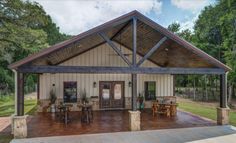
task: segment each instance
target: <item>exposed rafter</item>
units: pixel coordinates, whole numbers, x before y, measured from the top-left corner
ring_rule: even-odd
[[[137,66],[139,66],[147,59],[162,45],[167,39],[167,37],[163,37],[155,46],[148,51],[142,59],[140,59],[140,60],[137,64]]]
[[[115,33],[110,39],[112,40],[117,36],[121,34],[131,25],[131,21],[128,22]]]
[[[98,33],[103,31],[107,31],[109,34],[109,39],[111,33],[113,34],[117,33],[119,35],[117,31],[124,29],[126,29],[124,25],[128,24],[134,17],[138,19],[138,21],[139,21],[150,27],[157,32],[167,37],[172,41],[185,49],[190,53],[191,53],[197,56],[193,60],[188,57],[187,57],[191,63],[189,64],[182,65],[180,64],[175,66],[184,67],[218,67],[223,69],[226,71],[230,71],[231,69],[230,68],[214,58],[200,50],[171,32],[166,29],[143,15],[137,11],[133,11],[129,13],[110,21],[92,29],[73,37],[72,38],[68,40],[52,46],[49,48],[43,50],[36,54],[31,55],[26,58],[23,59],[8,66],[11,69],[16,69],[21,66],[28,65],[33,65],[34,62],[41,61],[41,65],[45,63],[45,58],[52,56],[54,53],[69,47],[71,45],[81,40],[86,39],[90,42],[90,36],[91,36]],[[52,63],[56,64],[64,60],[64,59],[68,59],[74,55],[67,54],[69,55],[65,55],[65,58],[58,58],[59,59],[52,62]],[[162,63],[158,61],[160,59],[149,58],[149,60],[153,61],[159,65],[162,65]],[[202,65],[197,64],[193,65],[195,59],[198,61],[202,62]],[[110,41],[115,41],[116,39],[115,37],[114,39],[110,39]],[[132,40],[133,39],[129,39],[131,44]],[[55,53],[55,58],[57,58],[57,55]],[[125,24],[123,25],[119,27],[120,24]],[[123,45],[128,45],[125,43],[123,43]],[[129,47],[132,48],[130,43]],[[155,39],[157,37],[151,37]],[[141,51],[137,51],[138,54]],[[144,55],[144,52],[140,54]],[[119,28],[117,29],[112,29],[114,28]],[[94,44],[98,44],[100,43],[96,43]],[[87,47],[85,48],[89,48],[91,47]],[[63,57],[64,55],[60,56]]]
[[[128,60],[125,56],[116,46],[104,33],[99,33],[100,36],[108,43],[119,56],[130,66],[132,65],[130,61],[129,62],[129,58]]]

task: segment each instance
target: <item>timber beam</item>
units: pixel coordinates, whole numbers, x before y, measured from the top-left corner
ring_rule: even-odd
[[[131,63],[127,57],[122,53],[120,49],[118,49],[116,45],[103,33],[99,33],[100,36],[108,43],[119,56],[130,66],[131,66]]]
[[[16,76],[17,81],[16,79],[17,85],[16,83],[17,88],[16,86],[17,91],[16,93],[17,95],[16,94],[17,100],[16,98],[17,102],[16,109],[17,111],[16,112],[17,116],[23,116],[24,114],[24,74],[19,72],[17,72],[17,78]]]
[[[224,73],[220,75],[220,107],[223,108],[227,108],[227,73]]]
[[[216,74],[218,75],[223,74],[226,72],[222,69],[218,68],[172,68],[152,67],[112,67],[88,66],[24,66],[26,67],[21,67],[17,69],[18,72],[27,73],[115,73],[134,74]]]

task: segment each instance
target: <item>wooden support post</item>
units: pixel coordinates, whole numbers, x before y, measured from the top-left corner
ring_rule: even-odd
[[[132,63],[133,67],[136,67],[137,66],[136,61],[137,47],[137,19],[135,18],[133,18],[133,26],[132,30],[133,34],[133,50],[132,59]]]
[[[227,108],[227,74],[225,73],[226,74],[221,74],[220,77],[220,107],[223,108]]]
[[[220,107],[217,108],[217,124],[220,125],[224,125],[229,124],[229,112],[230,110],[227,105],[227,74],[225,73],[220,75]]]
[[[19,72],[17,72],[17,116],[23,116],[24,114],[24,74]]]
[[[133,31],[132,29],[133,35],[133,50],[132,61],[132,65],[133,67],[137,67],[136,63],[136,59],[137,45],[137,19],[135,18],[133,18]],[[137,110],[137,74],[132,73],[131,77],[132,79],[132,110],[135,111]]]
[[[132,110],[135,111],[137,110],[137,74],[132,74],[132,78],[131,76],[132,80]]]
[[[37,77],[37,100],[41,99],[40,98],[40,74],[38,74]]]

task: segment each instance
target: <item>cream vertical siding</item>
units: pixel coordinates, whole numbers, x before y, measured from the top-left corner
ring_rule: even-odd
[[[63,98],[63,82],[68,81],[77,81],[77,85],[78,95],[85,89],[88,96],[99,96],[99,81],[125,81],[125,97],[131,97],[131,87],[128,86],[128,84],[131,80],[131,74],[40,74],[40,99],[48,99],[50,90],[53,84],[55,84],[56,90],[56,94],[59,98]],[[63,63],[60,65],[69,66],[128,66],[120,57],[116,55],[112,48],[105,44],[86,52]],[[156,96],[173,96],[173,76],[166,74],[138,74],[138,93],[142,93],[144,90],[144,81],[156,81]],[[142,66],[149,67],[158,67],[150,61],[145,61]],[[130,53],[132,52],[122,47],[121,48],[124,53]],[[92,87],[94,82],[98,83],[97,84],[96,88]],[[132,56],[127,57],[131,60]],[[137,56],[138,61],[141,57]]]
[[[112,66],[127,67],[128,65],[124,62],[122,58],[116,54],[114,50],[108,45],[106,44],[104,44],[100,46],[82,54],[69,60],[64,62],[65,63],[61,63],[61,65],[68,66],[108,66]],[[119,48],[121,48],[123,53],[127,54],[131,54],[128,58],[131,62],[132,58],[132,57],[131,51],[123,47],[121,47],[118,45],[116,46]],[[142,65],[142,66],[147,67],[156,67],[158,66],[149,61],[145,61]],[[138,56],[137,56],[137,61],[142,57]]]
[[[128,84],[131,80],[131,75],[127,74],[44,74],[40,75],[40,99],[48,99],[49,97],[50,90],[52,86],[52,84],[55,84],[56,92],[56,96],[57,94],[58,98],[63,98],[63,82],[68,81],[76,81],[77,85],[78,95],[80,95],[84,89],[85,89],[88,96],[99,96],[99,81],[124,81],[125,83],[125,97],[131,97],[131,88]],[[139,75],[138,76],[138,84],[137,82],[138,88],[138,93],[143,93],[144,91],[144,82],[147,81],[155,81],[156,83],[156,95],[159,96],[172,96],[173,94],[173,76],[171,75],[163,74],[159,75],[153,74],[141,74]],[[97,85],[94,89],[93,84],[96,81]]]

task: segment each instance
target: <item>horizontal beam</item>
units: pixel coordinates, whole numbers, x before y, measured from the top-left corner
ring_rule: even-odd
[[[23,73],[113,73],[138,74],[222,74],[226,72],[222,69],[216,68],[172,68],[146,67],[107,67],[91,66],[93,67],[85,66],[27,66],[19,68],[16,70]]]

